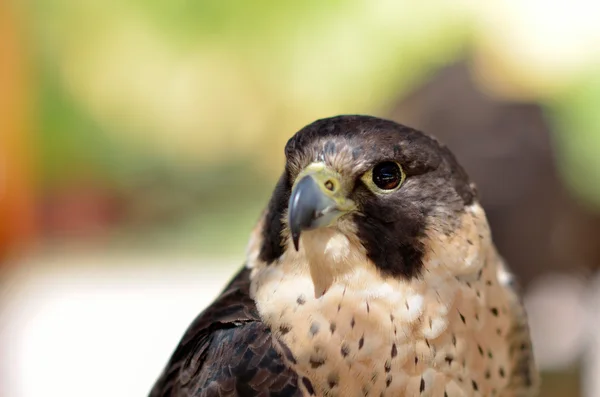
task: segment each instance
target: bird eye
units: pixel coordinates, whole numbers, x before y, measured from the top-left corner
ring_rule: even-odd
[[[393,162],[384,162],[376,165],[373,169],[372,175],[372,179],[376,186],[383,190],[392,190],[396,188],[400,185],[402,178],[402,172],[398,164]]]
[[[366,173],[362,178],[364,183],[374,191],[378,193],[389,193],[398,189],[406,177],[401,167],[398,163],[391,161],[387,161],[378,164]]]

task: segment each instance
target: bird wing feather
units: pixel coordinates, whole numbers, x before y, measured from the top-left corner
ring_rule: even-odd
[[[510,375],[508,387],[507,386],[508,395],[516,397],[532,397],[538,394],[540,381],[532,350],[532,346],[527,316],[519,291],[518,285],[504,263],[501,263],[499,270],[499,279],[506,290],[509,297],[509,310],[512,320],[512,325],[507,336],[512,371]]]
[[[274,340],[269,329],[260,319],[254,302],[249,295],[249,269],[244,268],[234,278],[212,305],[199,315],[187,330],[163,372],[151,390],[150,397],[163,397],[186,396],[190,397],[227,396],[270,396],[275,397],[300,396],[296,373],[289,369],[273,345]]]

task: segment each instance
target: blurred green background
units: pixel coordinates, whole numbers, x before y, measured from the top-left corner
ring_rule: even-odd
[[[347,113],[373,114],[407,123],[414,119],[442,123],[439,113],[415,110],[408,102],[423,87],[437,87],[436,76],[453,65],[465,65],[475,91],[499,104],[529,104],[539,109],[549,144],[547,155],[559,184],[585,225],[573,228],[591,238],[584,250],[574,244],[573,251],[590,253],[585,275],[599,268],[595,217],[600,206],[600,47],[600,8],[591,2],[494,1],[480,2],[438,0],[370,2],[366,0],[283,2],[278,1],[156,0],[94,1],[34,0],[27,2],[5,2],[0,5],[1,60],[0,93],[0,160],[4,160],[4,194],[0,196],[0,261],[10,264],[34,255],[40,267],[46,256],[74,252],[137,252],[231,260],[242,264],[248,234],[266,203],[283,165],[283,145],[294,132],[318,118]],[[577,364],[548,377],[543,396],[579,396]],[[482,175],[478,182],[502,186],[517,178],[521,169]],[[427,101],[444,100],[452,120],[453,98],[460,103],[462,90],[446,96],[431,95]],[[494,147],[512,135],[495,120],[498,132],[484,141]],[[457,151],[477,137],[451,135]],[[551,201],[557,191],[550,187],[534,200]],[[485,112],[472,108],[472,118],[486,118]],[[548,213],[563,214],[563,204],[556,204]],[[538,272],[523,270],[525,276],[535,279]],[[460,116],[468,126],[469,112]],[[122,262],[106,260],[101,267]],[[542,179],[527,180],[528,187]],[[557,221],[557,230],[568,221]],[[435,135],[444,131],[425,129]]]
[[[63,199],[62,193],[85,190],[84,198],[117,199],[119,226],[128,227],[144,223],[142,235],[155,243],[157,238],[201,252],[222,253],[225,246],[239,251],[245,243],[247,231],[264,204],[283,163],[282,148],[289,136],[314,119],[342,113],[365,113],[385,116],[392,102],[423,82],[440,67],[469,55],[475,58],[484,83],[499,95],[537,99],[553,116],[561,171],[576,194],[593,204],[600,203],[600,184],[588,183],[599,178],[600,116],[600,76],[596,46],[573,50],[572,45],[552,45],[563,38],[564,25],[538,43],[536,21],[543,29],[548,6],[530,13],[531,21],[518,21],[527,17],[518,5],[475,6],[445,1],[418,2],[308,1],[304,3],[221,1],[176,2],[156,1],[83,2],[40,0],[21,12],[33,77],[35,179],[43,194]],[[523,36],[510,41],[503,29],[519,30],[520,23]],[[155,234],[168,220],[174,231]],[[568,28],[581,30],[575,17]],[[546,58],[554,58],[555,65],[546,63]]]

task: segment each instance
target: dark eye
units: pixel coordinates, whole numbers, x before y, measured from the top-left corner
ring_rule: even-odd
[[[373,168],[372,173],[372,180],[375,185],[380,189],[385,190],[392,190],[397,188],[401,183],[403,179],[403,173],[400,167],[397,163],[393,162],[383,162],[378,164]]]

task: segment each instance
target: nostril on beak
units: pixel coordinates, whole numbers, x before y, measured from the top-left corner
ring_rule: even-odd
[[[330,191],[334,191],[335,186],[333,182],[331,180],[327,180],[324,184],[325,188],[329,190]]]

